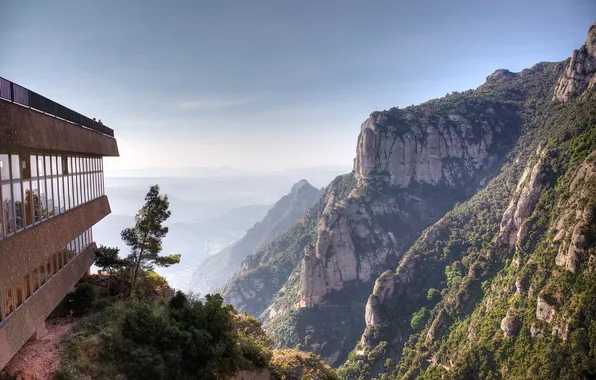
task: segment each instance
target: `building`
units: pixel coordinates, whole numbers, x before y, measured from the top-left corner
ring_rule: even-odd
[[[0,369],[2,369],[27,340],[43,335],[45,331],[45,320],[94,262],[95,245],[91,227],[111,212],[110,207],[104,192],[103,156],[118,156],[118,148],[112,129],[0,77]]]

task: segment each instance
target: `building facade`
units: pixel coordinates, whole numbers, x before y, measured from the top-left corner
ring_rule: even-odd
[[[118,156],[118,147],[112,130],[101,124],[7,80],[0,78],[0,369],[2,369],[27,340],[42,336],[45,331],[45,320],[94,262],[95,245],[91,227],[111,212],[104,190],[103,156]]]

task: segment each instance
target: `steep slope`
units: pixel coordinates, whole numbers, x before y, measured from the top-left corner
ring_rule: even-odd
[[[501,172],[470,200],[461,204],[422,234],[401,260],[395,271],[388,271],[378,278],[373,292],[368,298],[365,316],[366,328],[360,342],[340,371],[341,378],[463,378],[486,379],[517,378],[586,378],[596,374],[596,217],[596,96],[593,84],[593,53],[596,49],[596,24],[590,28],[586,44],[561,64],[542,64],[517,74],[502,70],[496,71],[478,91],[490,91],[496,96],[519,102],[525,122],[522,135]],[[538,67],[548,75],[535,75]],[[569,74],[583,73],[581,78]]]
[[[522,119],[518,102],[503,101],[493,92],[470,91],[454,94],[416,106],[374,113],[362,124],[353,173],[335,178],[320,202],[292,229],[268,246],[245,260],[241,269],[223,289],[224,298],[240,309],[261,317],[266,328],[284,346],[298,346],[320,354],[331,364],[337,365],[343,362],[359,338],[364,328],[364,311],[367,298],[373,289],[374,279],[386,270],[395,266],[424,229],[438,220],[458,202],[464,201],[471,196],[496,172],[521,131]],[[531,71],[535,75],[545,75],[544,64]]]
[[[301,180],[292,186],[290,193],[281,198],[268,212],[261,222],[257,223],[239,240],[204,261],[193,274],[191,289],[200,294],[209,294],[214,292],[228,280],[240,267],[241,262],[245,257],[254,253],[294,226],[299,218],[305,215],[306,211],[314,205],[321,196],[323,191],[313,187],[305,180]]]

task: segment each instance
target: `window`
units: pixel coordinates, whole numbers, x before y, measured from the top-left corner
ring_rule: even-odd
[[[20,283],[16,283],[14,286],[15,295],[16,307],[20,306],[23,302],[24,301],[22,288],[22,284]]]
[[[23,295],[24,299],[29,299],[27,298],[31,297],[31,279],[28,273],[24,278],[23,281]]]
[[[103,161],[101,157],[87,157],[24,152],[19,155],[4,152],[0,152],[0,240],[69,210],[82,204],[96,199],[104,195]]]
[[[48,217],[54,216],[54,198],[52,180],[51,176],[52,174],[51,156],[48,155],[44,156],[45,166],[45,176],[46,174],[45,180],[47,195],[47,201],[46,208],[48,213]]]
[[[39,267],[39,278],[40,286],[44,284],[47,281],[45,268],[45,264]]]
[[[13,313],[15,308],[14,306],[13,293],[12,289],[9,289],[4,291],[4,303],[3,301],[4,307],[4,319],[8,316]]]

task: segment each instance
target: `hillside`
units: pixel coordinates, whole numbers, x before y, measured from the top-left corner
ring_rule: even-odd
[[[587,156],[596,149],[594,91],[596,80],[596,26],[591,27],[586,44],[564,62],[540,63],[517,74],[503,69],[494,72],[481,87],[407,108],[375,112],[362,124],[352,173],[333,180],[320,201],[295,227],[246,260],[242,268],[223,289],[224,298],[240,309],[259,316],[281,345],[297,346],[320,354],[335,367],[349,359],[340,372],[346,378],[368,378],[383,373],[397,377],[448,376],[456,378],[483,370],[481,378],[519,376],[523,364],[512,365],[526,349],[547,360],[542,347],[551,344],[564,351],[561,339],[579,328],[581,360],[588,360],[591,315],[578,312],[590,298],[589,251],[594,248],[590,231],[592,194],[589,176],[593,159]],[[540,331],[544,337],[548,326],[556,333],[543,340],[525,340],[524,331]],[[516,278],[526,292],[515,294]],[[479,337],[472,348],[468,342]]]
[[[220,252],[209,257],[195,270],[192,276],[191,290],[200,294],[210,294],[214,292],[229,279],[240,267],[242,260],[247,256],[252,254],[269,243],[296,224],[297,220],[305,214],[307,210],[317,202],[321,195],[322,191],[313,187],[306,180],[302,180],[293,185],[290,192],[275,203],[264,218],[247,231],[243,237],[225,248]]]

